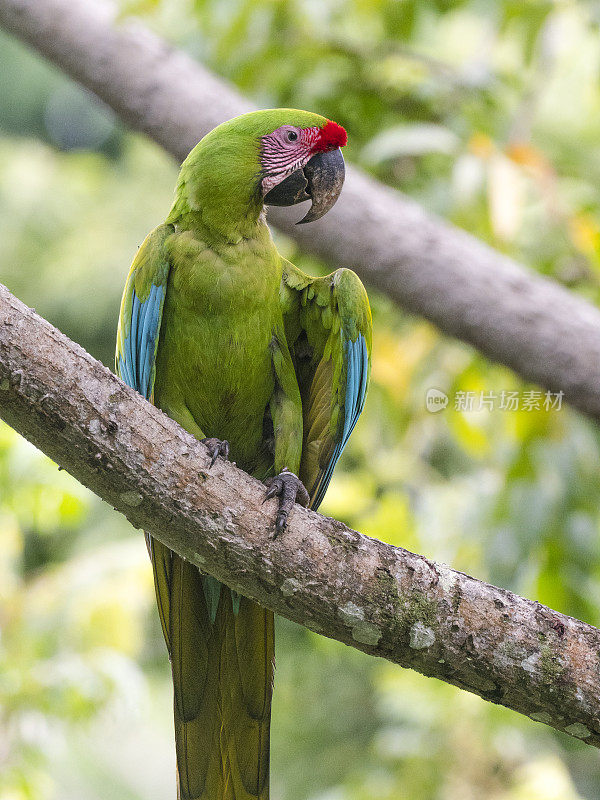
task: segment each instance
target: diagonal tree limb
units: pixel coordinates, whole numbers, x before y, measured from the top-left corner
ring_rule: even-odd
[[[0,416],[89,488],[124,514],[134,526],[146,529],[171,548],[233,588],[290,619],[358,649],[466,689],[599,747],[600,743],[600,630],[420,556],[361,535],[337,522],[295,505],[287,531],[273,539],[276,500],[263,504],[264,486],[221,458],[210,471],[206,447],[130,389],[92,357],[0,286]]]
[[[294,212],[273,210],[272,217],[278,226],[307,249],[335,265],[351,266],[368,282],[408,309],[429,319],[445,332],[469,342],[487,356],[514,369],[520,375],[553,391],[563,391],[570,404],[600,420],[600,312],[586,301],[492,250],[475,238],[439,220],[398,192],[385,187],[354,168],[349,168],[346,186],[336,206],[319,222],[296,228]],[[173,49],[138,23],[114,26],[112,5],[103,0],[0,0],[0,24],[28,43],[109,104],[130,127],[147,134],[180,160],[207,131],[227,118],[251,109],[253,105],[226,83],[181,52]]]

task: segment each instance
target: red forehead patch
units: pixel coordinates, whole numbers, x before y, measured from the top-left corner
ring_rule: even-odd
[[[347,134],[344,128],[335,122],[329,120],[319,131],[317,140],[312,149],[315,152],[324,152],[336,149],[336,148],[345,146],[347,143]]]

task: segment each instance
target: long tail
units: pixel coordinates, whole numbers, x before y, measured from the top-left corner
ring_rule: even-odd
[[[273,613],[232,592],[212,578],[202,575],[195,566],[185,561],[156,540],[150,540],[159,615],[171,659],[174,688],[174,708],[178,777],[178,797],[182,800],[269,800],[269,737],[274,658],[274,622]]]

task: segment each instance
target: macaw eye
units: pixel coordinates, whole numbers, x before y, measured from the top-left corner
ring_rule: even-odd
[[[289,141],[296,141],[298,138],[298,133],[294,131],[289,131],[287,135],[288,142]]]

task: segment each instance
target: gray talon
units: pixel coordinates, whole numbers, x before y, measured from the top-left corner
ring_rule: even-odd
[[[222,456],[224,459],[228,459],[229,455],[229,444],[227,440],[222,440],[215,438],[205,438],[200,441],[206,445],[208,449],[210,458],[211,458],[209,469],[212,468],[218,456]]]
[[[309,495],[303,484],[297,476],[285,467],[280,474],[265,481],[267,489],[263,502],[275,496],[279,496],[279,507],[275,522],[275,536],[285,530],[289,514],[296,502],[306,507],[309,502]]]

